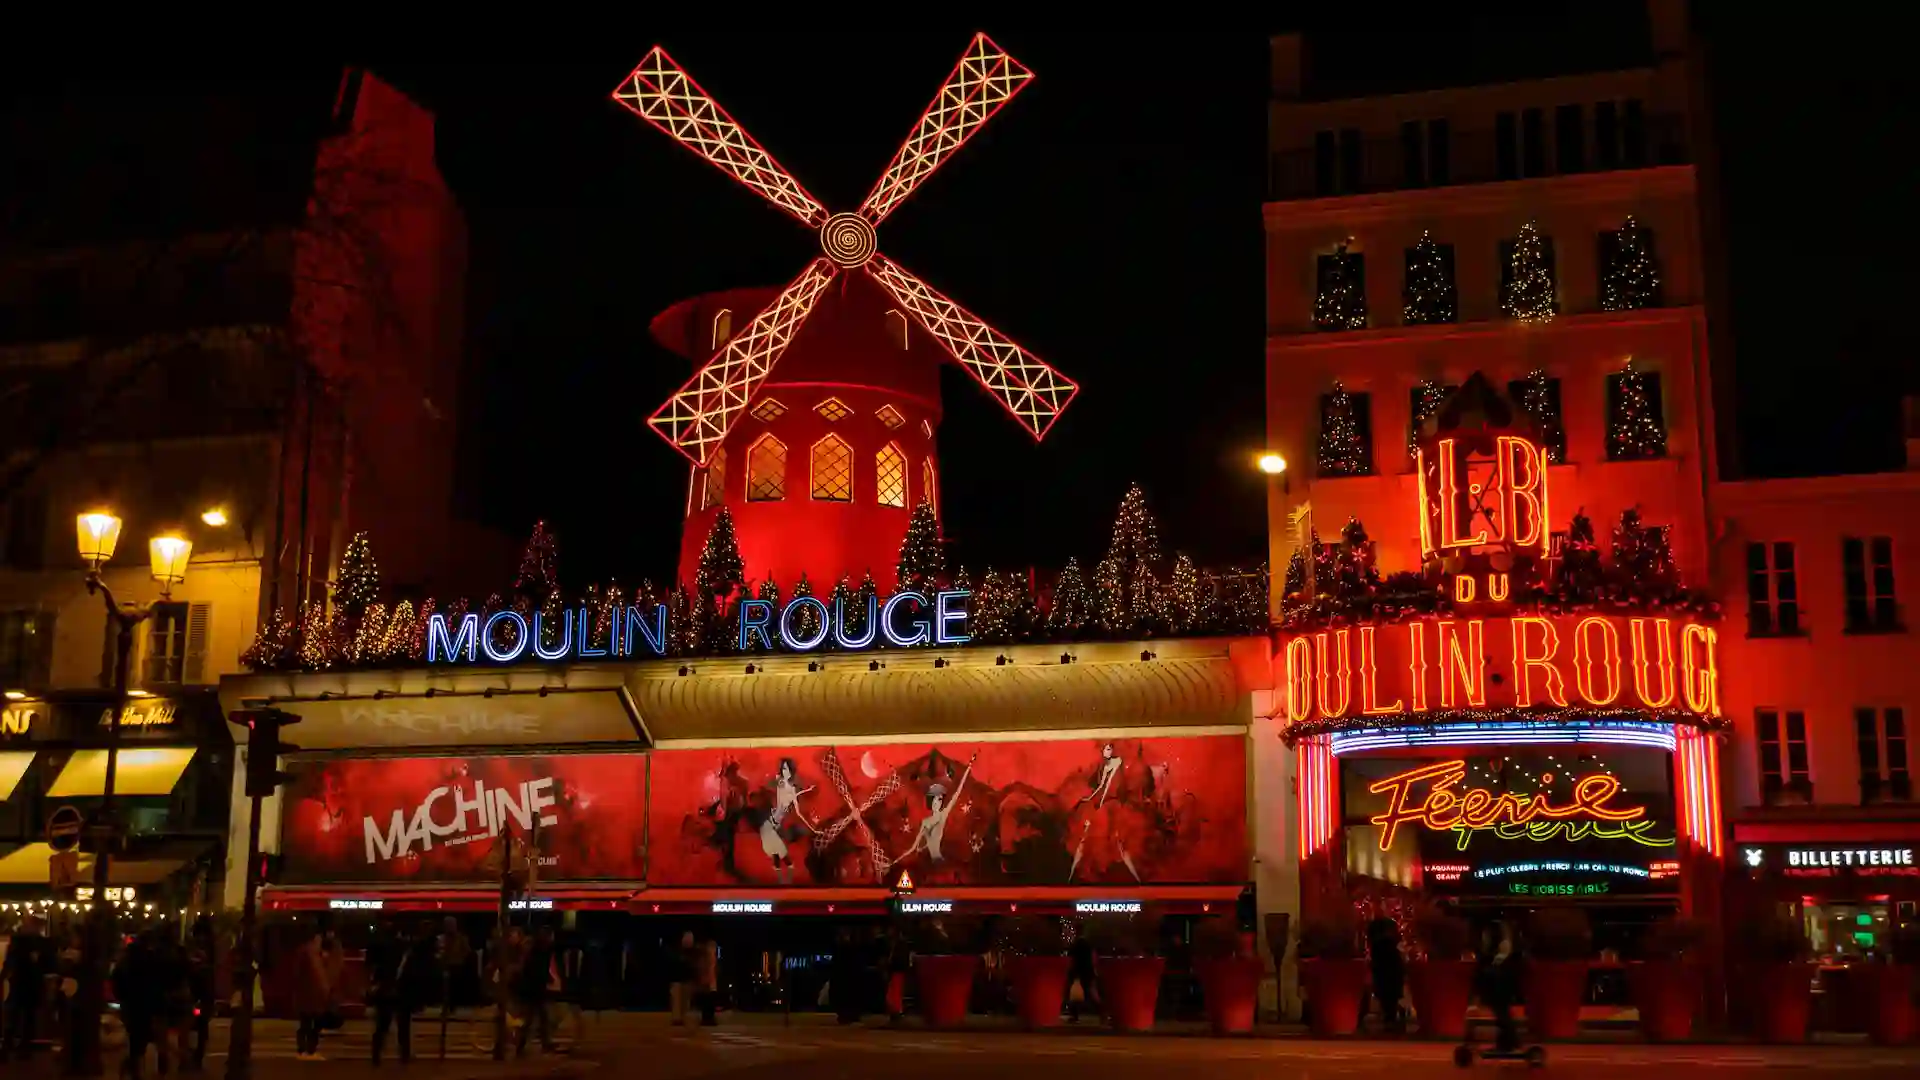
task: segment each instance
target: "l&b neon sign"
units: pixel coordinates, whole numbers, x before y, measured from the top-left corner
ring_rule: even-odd
[[[963,645],[971,639],[966,630],[968,590],[947,590],[928,595],[905,589],[884,600],[867,596],[864,620],[849,620],[844,597],[828,602],[812,596],[793,597],[776,611],[772,601],[748,599],[739,602],[737,641],[742,652],[751,650],[756,636],[762,646],[806,653],[831,643],[841,649],[858,650],[881,644],[898,648]],[[594,613],[586,606],[563,612],[551,628],[540,611],[527,615],[508,608],[484,616],[470,612],[451,622],[444,613],[434,613],[428,620],[426,649],[428,663],[510,663],[527,659],[553,661],[665,656],[668,644],[667,608],[662,604],[646,609],[632,605],[615,610],[605,642],[594,641]]]

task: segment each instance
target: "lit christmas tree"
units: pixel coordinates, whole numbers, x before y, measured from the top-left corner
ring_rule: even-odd
[[[1452,323],[1457,321],[1457,291],[1450,251],[1435,243],[1429,232],[1423,232],[1422,237],[1408,255],[1403,286],[1403,321],[1409,325]]]
[[[1551,464],[1564,464],[1566,451],[1566,438],[1550,376],[1542,369],[1534,369],[1520,384],[1518,405],[1537,423]]]
[[[418,663],[425,661],[428,630],[429,625],[436,608],[436,601],[430,598],[422,602],[417,611],[412,635],[407,644],[406,658],[409,662]],[[457,621],[451,613],[447,616],[450,621]],[[464,602],[460,602],[460,608],[464,609]]]
[[[1525,322],[1540,322],[1549,320],[1558,312],[1553,266],[1548,256],[1544,239],[1532,222],[1526,222],[1511,243],[1506,274],[1501,287],[1501,310],[1506,316]]]
[[[1637,507],[1629,507],[1623,511],[1613,533],[1611,560],[1617,595],[1640,599],[1662,599],[1677,591],[1679,585],[1677,568],[1671,550],[1669,531],[1666,526],[1649,526],[1644,523]]]
[[[1333,254],[1324,258],[1314,308],[1315,328],[1324,331],[1338,331],[1365,328],[1367,320],[1362,263],[1357,257],[1349,253],[1346,244],[1341,243]]]
[[[1657,263],[1653,254],[1651,234],[1630,215],[1613,235],[1613,242],[1601,274],[1601,308],[1607,311],[1633,310],[1660,306],[1661,301],[1661,284]]]
[[[1128,589],[1128,618],[1134,634],[1157,635],[1165,632],[1169,624],[1171,614],[1166,597],[1149,563],[1141,562],[1136,564]]]
[[[1373,549],[1364,526],[1357,518],[1350,518],[1341,533],[1341,543],[1335,557],[1336,595],[1349,598],[1364,595],[1378,586],[1380,580],[1374,561]]]
[[[1120,504],[1107,554],[1097,568],[1095,585],[1101,606],[1103,626],[1109,633],[1131,633],[1150,625],[1156,616],[1152,567],[1161,558],[1157,524],[1147,505],[1143,489],[1137,483],[1130,486]]]
[[[1367,475],[1372,472],[1371,453],[1365,433],[1361,427],[1356,399],[1337,381],[1323,402],[1316,458],[1316,467],[1319,477],[1328,478]]]
[[[847,632],[850,637],[857,639],[866,633],[869,602],[878,600],[879,596],[877,585],[870,569],[851,596],[847,610]],[[874,609],[877,617],[877,604]]]
[[[290,669],[297,663],[298,637],[296,625],[283,609],[276,608],[269,619],[261,625],[253,642],[241,657],[242,663],[252,671],[273,671]]]
[[[1013,613],[1012,595],[999,571],[990,569],[983,578],[979,591],[973,596],[969,624],[970,632],[974,639],[983,643],[1004,643],[1011,640],[1011,617]]]
[[[525,598],[530,605],[539,603],[559,587],[557,564],[557,544],[553,534],[549,532],[544,521],[537,521],[524,550],[513,588],[516,598]]]
[[[1009,575],[1006,580],[1010,596],[1009,604],[1010,608],[1009,622],[1012,639],[1017,642],[1031,640],[1040,635],[1045,623],[1035,595],[1033,576],[1029,573]]]
[[[820,624],[818,613],[810,604],[801,608],[796,614],[790,629],[799,640],[811,640],[819,633]],[[794,588],[793,599],[815,596],[814,587],[803,570]]]
[[[927,593],[937,588],[945,570],[944,555],[940,542],[936,517],[929,501],[923,498],[916,504],[900,548],[897,570],[897,589]]]
[[[1176,557],[1168,589],[1169,619],[1172,632],[1182,634],[1191,633],[1200,628],[1203,615],[1200,592],[1200,581],[1196,566],[1188,555],[1181,553]]]
[[[1306,596],[1308,563],[1306,548],[1297,545],[1290,555],[1285,575],[1282,602],[1283,612],[1311,600]]]
[[[379,658],[379,647],[385,635],[387,620],[387,611],[384,604],[374,603],[365,608],[351,628],[351,642],[347,649],[345,659],[350,665],[361,666],[377,662]]]
[[[749,634],[749,647],[755,651],[765,651],[774,647],[778,639],[777,616],[780,610],[781,600],[781,593],[774,579],[770,576],[761,582],[757,589],[755,598],[768,603],[775,617],[762,626],[755,627]]]
[[[333,624],[322,606],[315,604],[302,605],[299,624],[298,668],[307,671],[324,671],[334,666],[339,656]]]
[[[378,662],[385,664],[403,663],[411,659],[410,652],[411,642],[418,620],[414,605],[409,600],[402,600],[394,607],[388,621],[386,631],[379,648]]]
[[[676,655],[687,656],[700,654],[703,634],[710,620],[701,620],[696,616],[697,606],[686,589],[676,588],[669,590],[665,602],[668,609],[667,619],[669,631],[670,649]]]
[[[1604,582],[1604,570],[1593,523],[1582,507],[1572,518],[1554,577],[1554,590],[1564,601],[1574,603],[1591,603],[1599,598]]]
[[[1323,599],[1334,595],[1338,588],[1340,572],[1339,545],[1323,543],[1317,535],[1317,528],[1310,531],[1312,549],[1310,582],[1315,599]]]
[[[713,610],[724,610],[725,602],[736,589],[744,586],[744,566],[730,512],[721,506],[711,526],[696,569],[694,586],[696,592]]]
[[[1046,621],[1047,629],[1056,636],[1069,637],[1079,634],[1092,619],[1092,598],[1076,560],[1070,557],[1056,583]]]
[[[362,530],[354,534],[343,553],[335,575],[335,602],[338,608],[350,617],[357,617],[376,601],[379,589],[378,567],[370,548],[368,533]]]
[[[1428,378],[1418,384],[1414,390],[1408,435],[1408,457],[1414,456],[1423,423],[1437,415],[1453,389]]]
[[[1666,450],[1666,432],[1663,420],[1653,402],[1646,373],[1636,370],[1630,358],[1617,380],[1617,395],[1609,416],[1608,435],[1609,458],[1613,460],[1637,460],[1663,457]]]
[[[619,618],[626,605],[624,593],[617,583],[610,581],[605,589],[600,591],[597,597],[593,596],[590,588],[589,606],[592,613],[592,641],[597,647],[610,649],[613,640],[615,620]]]
[[[552,648],[557,647],[561,640],[570,633],[563,622],[568,617],[564,596],[557,587],[548,594],[546,600],[537,608],[542,630],[542,647]]]

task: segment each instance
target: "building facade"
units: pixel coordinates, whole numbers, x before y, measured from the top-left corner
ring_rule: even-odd
[[[1366,97],[1316,98],[1301,38],[1275,39],[1272,200],[1267,204],[1269,443],[1289,464],[1270,486],[1271,552],[1279,635],[1276,676],[1299,777],[1302,905],[1446,902],[1465,911],[1521,913],[1538,896],[1586,903],[1599,947],[1631,956],[1646,921],[1675,912],[1735,934],[1759,919],[1792,918],[1829,966],[1889,955],[1894,933],[1914,919],[1915,844],[1905,713],[1914,688],[1902,602],[1920,490],[1910,474],[1732,481],[1731,365],[1709,348],[1709,309],[1718,321],[1714,191],[1698,168],[1712,159],[1682,4],[1649,4],[1647,42],[1617,70]],[[1527,834],[1495,807],[1489,830],[1466,826],[1441,790],[1469,799],[1539,791],[1550,812],[1572,781],[1640,798],[1561,807],[1596,820],[1585,841]],[[1604,839],[1606,807],[1642,810],[1669,846]],[[1511,604],[1492,604],[1486,573],[1511,574]],[[1669,687],[1660,634],[1676,633]]]
[[[433,165],[433,116],[378,80],[352,70],[251,117],[184,95],[148,112],[113,109],[97,133],[69,114],[47,131],[24,124],[13,136],[67,170],[23,205],[0,277],[0,374],[8,384],[0,544],[0,687],[6,694],[6,767],[0,767],[0,882],[26,899],[46,896],[45,821],[55,807],[99,798],[102,770],[80,768],[105,746],[96,716],[113,679],[115,635],[75,548],[75,516],[104,508],[123,519],[122,542],[100,576],[120,602],[157,605],[135,633],[126,742],[167,767],[136,778],[123,757],[116,789],[130,800],[122,816],[135,838],[174,865],[157,884],[181,901],[219,896],[234,752],[213,695],[272,612],[329,604],[327,571],[354,532],[368,531],[396,585],[423,589],[460,570],[424,554],[457,549],[484,558],[485,535],[452,520],[452,452],[465,255],[463,218]],[[185,578],[162,596],[147,569],[147,539],[165,533],[193,542]],[[72,149],[75,123],[108,151]]]

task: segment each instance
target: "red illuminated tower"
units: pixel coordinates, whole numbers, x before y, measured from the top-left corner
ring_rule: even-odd
[[[976,36],[863,203],[853,212],[829,213],[657,46],[614,92],[615,99],[819,234],[823,251],[785,288],[743,289],[689,299],[655,318],[652,331],[660,341],[687,357],[709,357],[649,422],[693,463],[680,573],[687,578],[719,505],[732,510],[749,578],[774,577],[786,591],[803,569],[822,591],[842,576],[887,578],[914,504],[923,496],[939,503],[932,433],[940,415],[936,360],[943,354],[958,362],[1036,438],[1042,438],[1078,389],[1073,382],[878,251],[874,228],[1032,78],[1030,73],[983,34]]]

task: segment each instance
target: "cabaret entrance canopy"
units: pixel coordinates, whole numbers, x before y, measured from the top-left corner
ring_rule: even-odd
[[[616,100],[820,235],[822,253],[720,349],[648,421],[656,430],[697,465],[706,466],[832,281],[843,271],[864,270],[1037,439],[1043,437],[1078,389],[1075,383],[877,250],[875,228],[1033,77],[1030,72],[983,34],[977,35],[858,210],[830,213],[657,45],[613,93]]]

